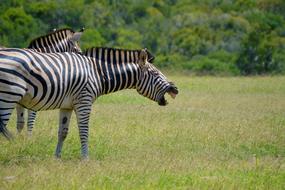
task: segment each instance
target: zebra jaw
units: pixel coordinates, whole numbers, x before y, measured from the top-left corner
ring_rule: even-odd
[[[164,94],[167,93],[174,99],[175,99],[175,98],[178,93],[178,88],[172,84],[172,85],[168,87],[168,88]],[[165,99],[164,95],[159,99],[158,103],[159,105],[164,106],[168,104],[167,100]]]
[[[172,92],[167,92],[171,97],[171,98],[175,99],[177,94],[176,94]]]

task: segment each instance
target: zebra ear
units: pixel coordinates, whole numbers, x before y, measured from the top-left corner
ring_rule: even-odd
[[[139,55],[138,64],[141,65],[145,65],[147,61],[148,56],[147,51],[147,49],[145,48],[141,50]]]
[[[146,60],[150,63],[154,63],[155,58],[154,55],[153,55],[147,50],[146,49],[148,59]]]
[[[81,36],[83,33],[84,32],[75,32],[71,38],[70,40],[74,42],[75,42],[79,41]]]
[[[79,32],[84,32],[85,31],[85,27],[82,27]]]

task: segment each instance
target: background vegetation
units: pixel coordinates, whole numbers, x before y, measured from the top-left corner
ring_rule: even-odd
[[[0,44],[10,47],[26,47],[30,40],[55,28],[70,27],[77,30],[84,26],[86,29],[81,44],[83,48],[94,46],[108,46],[126,48],[139,48],[146,47],[157,56],[156,63],[160,67],[174,70],[204,74],[234,75],[265,74],[285,74],[285,0],[153,0],[149,1],[135,0],[8,0],[2,0],[0,6]]]
[[[15,113],[9,123],[8,129],[14,133],[16,139],[9,143],[1,134],[0,139],[0,189],[30,189],[149,189],[269,189],[280,190],[285,188],[285,87],[285,77],[201,77],[169,76],[180,88],[180,93],[174,101],[167,97],[170,102],[168,106],[162,107],[151,101],[138,95],[135,90],[128,90],[101,97],[94,105],[91,117],[89,138],[90,158],[88,162],[80,162],[80,142],[74,113],[72,117],[69,133],[64,145],[62,159],[57,161],[53,156],[57,140],[58,111],[39,112],[31,139],[26,137],[24,129],[23,135],[16,135]]]

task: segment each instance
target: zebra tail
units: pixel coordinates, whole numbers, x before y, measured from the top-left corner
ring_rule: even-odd
[[[0,133],[2,133],[8,140],[12,140],[12,136],[10,132],[8,131],[3,122],[1,118],[0,119]]]

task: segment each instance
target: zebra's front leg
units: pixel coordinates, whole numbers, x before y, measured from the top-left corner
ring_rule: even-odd
[[[80,138],[81,144],[81,155],[83,159],[88,159],[88,143],[89,119],[91,111],[92,105],[92,103],[87,100],[83,102],[85,103],[76,106],[75,109],[77,120],[79,131]]]
[[[33,127],[35,122],[36,114],[37,112],[36,111],[28,110],[28,116],[27,129],[28,135],[31,136],[32,134]]]
[[[66,109],[61,109],[60,112],[59,126],[58,135],[58,142],[55,154],[56,157],[59,158],[61,157],[61,154],[63,143],[68,133],[69,123],[70,123],[70,119],[72,112],[72,110]]]
[[[24,119],[25,115],[25,111],[26,109],[20,105],[18,105],[16,106],[17,114],[17,129],[18,133],[20,133],[24,127],[25,123],[25,117]]]

